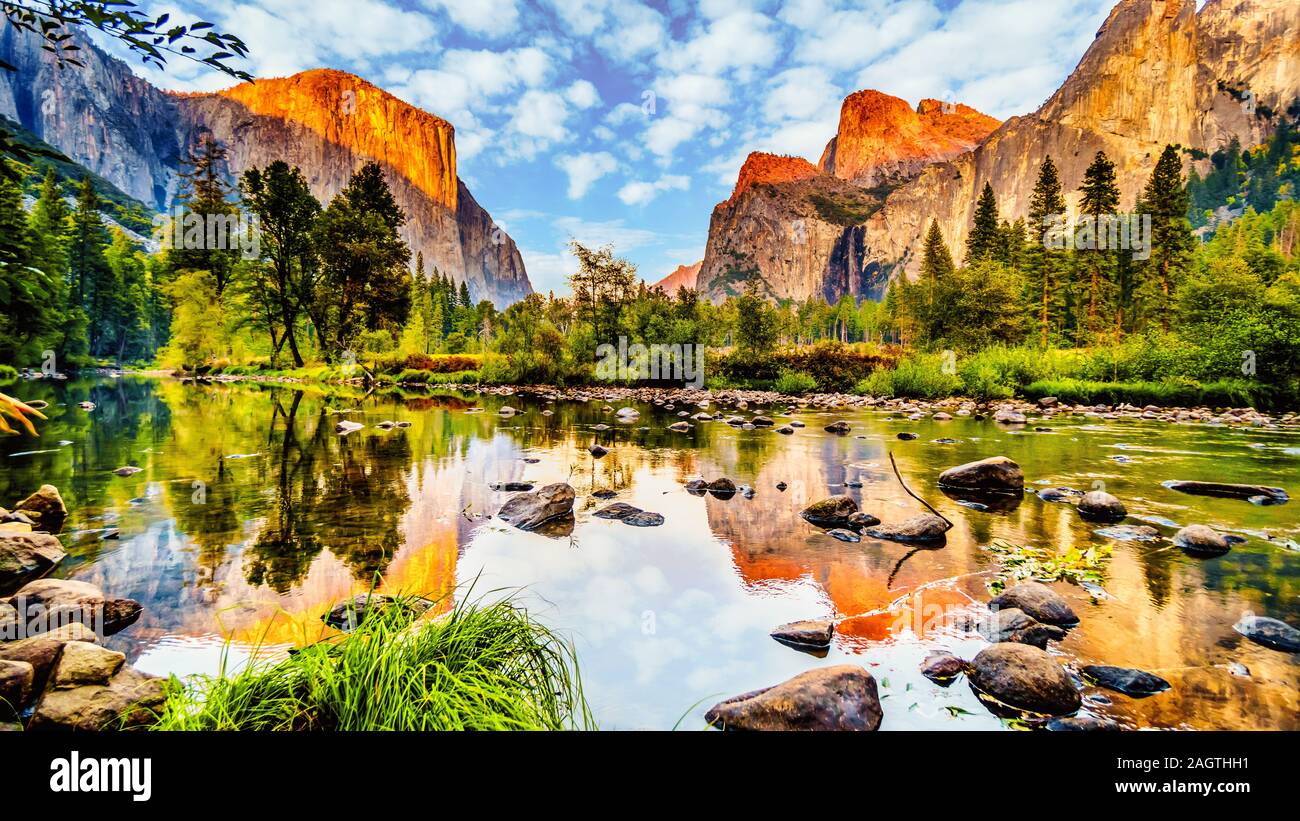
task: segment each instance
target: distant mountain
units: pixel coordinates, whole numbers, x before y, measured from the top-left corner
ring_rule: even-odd
[[[1300,98],[1300,3],[1295,0],[1209,0],[1198,13],[1195,0],[1123,0],[1116,5],[1077,67],[1057,92],[1034,113],[1008,119],[971,148],[953,156],[922,160],[911,153],[924,145],[942,154],[943,139],[933,139],[885,95],[861,91],[844,102],[866,119],[836,134],[820,162],[826,176],[770,186],[764,195],[718,205],[714,210],[699,289],[715,300],[754,284],[771,297],[880,297],[890,277],[915,274],[919,266],[921,240],[932,219],[937,220],[951,249],[963,246],[979,192],[987,182],[994,188],[1003,218],[1025,217],[1042,159],[1052,155],[1071,202],[1096,151],[1104,150],[1116,164],[1123,209],[1131,208],[1166,143],[1184,147],[1188,167],[1210,153],[1237,139],[1244,145],[1260,144],[1276,126],[1278,114]],[[970,139],[989,123],[976,112],[962,116],[972,131],[938,129],[954,139]],[[858,202],[874,200],[875,206],[856,208],[849,190],[826,184],[828,175],[860,192]],[[945,110],[927,101],[915,111],[921,121]]]
[[[181,161],[204,135],[210,135],[229,149],[227,173],[233,181],[246,169],[280,159],[301,167],[314,194],[324,202],[339,192],[358,165],[372,159],[380,162],[399,205],[408,217],[402,233],[414,252],[423,252],[427,266],[468,284],[475,299],[490,299],[503,307],[533,291],[516,244],[479,205],[457,175],[454,129],[450,123],[404,102],[354,75],[334,70],[312,70],[287,78],[257,80],[215,94],[176,94],[160,90],[133,74],[127,65],[85,42],[80,58],[86,67],[59,69],[40,47],[40,38],[6,27],[0,35],[0,57],[19,68],[17,72],[0,72],[0,115],[7,116],[133,197],[162,212],[168,208],[176,192]]]
[[[698,262],[691,265],[681,265],[665,278],[656,283],[651,287],[659,290],[669,295],[675,295],[681,286],[694,291],[702,262]]]

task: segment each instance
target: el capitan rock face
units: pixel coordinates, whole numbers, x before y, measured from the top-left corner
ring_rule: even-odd
[[[1260,143],[1272,128],[1261,114],[1282,109],[1300,95],[1300,5],[1292,0],[1210,0],[1198,14],[1195,0],[1120,0],[1069,78],[1038,111],[1005,121],[970,149],[945,157],[946,146],[974,138],[989,121],[974,111],[925,101],[914,112],[902,101],[877,92],[859,92],[845,101],[840,128],[821,159],[823,177],[767,187],[767,199],[747,193],[714,209],[699,290],[716,300],[744,290],[752,279],[767,296],[803,299],[819,294],[833,300],[846,293],[878,299],[891,275],[916,275],[923,237],[932,219],[937,221],[951,249],[963,247],[980,191],[987,181],[996,194],[1003,219],[1025,217],[1042,160],[1050,154],[1057,166],[1068,202],[1074,203],[1085,170],[1099,149],[1116,163],[1122,208],[1130,209],[1166,143],[1212,152],[1236,138],[1245,146]],[[809,209],[809,196],[843,197],[824,182],[829,174],[880,200],[874,208]],[[938,153],[931,159],[911,158],[922,145]],[[839,225],[821,218],[827,213],[843,218]]]
[[[837,135],[830,140],[819,163],[821,171],[869,188],[906,181],[932,162],[948,160],[976,146],[1000,125],[999,121],[965,105],[925,99],[914,110],[905,100],[874,90],[862,90],[851,95],[843,101]]]
[[[532,291],[516,244],[475,201],[458,177],[453,126],[350,74],[332,70],[312,70],[286,78],[258,80],[212,94],[173,94],[157,89],[133,74],[127,65],[84,43],[81,69],[56,69],[34,39],[7,28],[0,36],[0,56],[20,69],[0,75],[0,110],[132,196],[162,212],[175,195],[181,161],[204,134],[210,134],[228,149],[227,173],[233,180],[250,167],[262,167],[279,158],[302,168],[314,195],[325,202],[339,192],[358,165],[371,158],[379,162],[408,221],[401,232],[413,251],[424,253],[426,265],[467,283],[475,298],[488,298],[503,307]]]

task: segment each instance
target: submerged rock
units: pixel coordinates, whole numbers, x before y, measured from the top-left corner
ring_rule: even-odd
[[[1234,498],[1254,501],[1257,497],[1262,503],[1275,504],[1283,504],[1290,500],[1284,488],[1257,485],[1171,480],[1162,484],[1169,489],[1190,494]]]
[[[508,482],[495,483],[490,486],[493,490],[508,492],[522,492],[531,491],[534,487],[533,483],[529,482],[524,482],[510,481]]]
[[[1200,557],[1215,557],[1228,553],[1231,549],[1231,544],[1226,536],[1205,525],[1194,524],[1182,528],[1174,535],[1174,543],[1189,555]]]
[[[975,629],[989,641],[994,643],[1011,642],[1025,644],[1044,649],[1049,641],[1061,641],[1067,636],[1066,631],[1059,626],[1041,623],[1019,609],[1010,608],[990,612],[986,617],[976,621]]]
[[[996,456],[947,469],[939,475],[939,486],[950,488],[995,493],[1022,493],[1024,485],[1024,474],[1018,464],[1004,456]]]
[[[729,730],[806,731],[874,731],[879,727],[883,714],[875,680],[869,672],[857,665],[839,665],[806,672],[775,686],[733,697],[717,704],[706,713],[706,721],[713,726]]]
[[[600,445],[596,444],[588,448],[589,453],[595,458],[599,459],[608,454],[609,450]]]
[[[1099,686],[1136,698],[1144,698],[1170,689],[1171,685],[1161,677],[1141,670],[1102,665],[1089,665],[1083,667],[1081,671],[1085,679]]]
[[[1133,526],[1125,525],[1097,529],[1093,532],[1097,535],[1119,541],[1131,541],[1148,542],[1160,540],[1160,532],[1154,527],[1147,525]]]
[[[919,438],[918,434],[910,432],[901,432],[896,434],[896,438],[901,441],[914,441]]]
[[[944,519],[932,514],[921,514],[900,522],[873,526],[866,529],[863,533],[874,538],[905,543],[937,543],[946,539],[946,533],[951,527]]]
[[[142,468],[135,466],[122,466],[112,472],[118,476],[125,477],[130,476],[143,471]]]
[[[999,643],[984,649],[973,660],[969,674],[972,685],[979,692],[1012,709],[1046,715],[1066,715],[1076,712],[1081,705],[1081,697],[1064,668],[1045,651],[1025,644],[1015,643]]]
[[[771,637],[783,643],[803,647],[824,648],[828,647],[832,639],[834,631],[834,623],[826,620],[800,620],[779,626],[771,631]]]
[[[533,530],[549,520],[571,514],[575,497],[575,490],[566,483],[556,483],[542,488],[534,492],[516,494],[506,501],[498,513],[498,517],[509,524],[524,530]]]
[[[858,530],[880,524],[880,520],[873,515],[862,511],[858,511],[849,515],[847,521],[848,527]]]
[[[1126,508],[1118,498],[1104,491],[1096,490],[1086,493],[1080,501],[1078,507],[1079,514],[1085,519],[1102,522],[1112,522],[1121,520],[1127,516]]]
[[[411,617],[419,616],[431,608],[436,603],[430,600],[416,597],[400,597],[372,592],[360,594],[337,604],[321,618],[327,625],[346,632],[354,630],[369,616],[385,613],[395,608],[403,610]]]
[[[729,499],[734,496],[738,489],[735,483],[728,478],[722,477],[711,482],[707,485],[707,489],[715,498],[724,499]]]
[[[1268,648],[1288,653],[1300,653],[1300,630],[1275,618],[1256,616],[1246,616],[1234,626],[1234,630],[1249,639]]]
[[[666,519],[662,514],[646,511],[638,511],[622,518],[622,522],[625,524],[638,527],[654,527],[662,525]]]
[[[842,542],[855,543],[859,543],[862,537],[856,532],[852,530],[841,528],[834,528],[825,532],[830,536]]]
[[[1054,488],[1047,488],[1039,490],[1037,494],[1040,499],[1047,502],[1066,502],[1074,497],[1083,495],[1082,491],[1077,490],[1065,487],[1058,487]]]
[[[836,495],[811,504],[801,512],[801,516],[810,523],[818,526],[829,527],[848,525],[850,516],[858,511],[858,506],[855,500],[847,495]]]
[[[825,432],[837,434],[846,434],[851,430],[851,426],[847,422],[840,420],[824,427]]]
[[[1022,611],[1039,622],[1056,625],[1071,626],[1078,624],[1079,620],[1066,599],[1045,585],[1035,581],[1024,581],[1011,586],[988,604],[991,609],[1002,609],[1013,608]]]
[[[1126,728],[1112,719],[1094,716],[1074,716],[1070,717],[1057,717],[1050,720],[1044,725],[1048,731],[1064,732],[1070,731],[1077,732],[1122,731]]]
[[[626,503],[619,502],[607,506],[597,511],[593,515],[598,518],[617,520],[622,520],[634,514],[643,512],[641,509]]]
[[[675,432],[689,432],[691,429],[691,425],[684,421],[680,421],[667,426],[667,430]]]
[[[346,435],[364,428],[364,425],[348,420],[342,420],[335,425],[335,431],[337,434]],[[119,474],[120,475],[130,475],[128,474]]]

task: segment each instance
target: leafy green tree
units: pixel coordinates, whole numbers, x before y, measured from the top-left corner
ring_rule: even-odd
[[[182,208],[180,215],[181,224],[172,228],[173,245],[169,257],[176,269],[207,270],[213,273],[219,300],[232,278],[239,259],[242,240],[239,208],[231,201],[234,190],[223,179],[228,150],[207,133],[200,140],[197,151],[191,152],[185,164],[178,201]]]

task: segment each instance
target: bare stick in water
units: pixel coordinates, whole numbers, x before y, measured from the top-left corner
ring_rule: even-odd
[[[892,452],[890,452],[889,457],[895,474],[905,492],[920,503],[933,514],[944,521],[947,526],[944,531],[949,530],[955,525],[952,522],[940,513],[927,502],[909,489],[903,479],[894,459]]]

